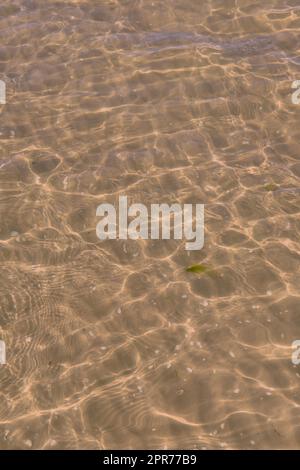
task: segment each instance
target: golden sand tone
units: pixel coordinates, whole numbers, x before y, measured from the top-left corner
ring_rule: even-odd
[[[300,338],[300,105],[292,104],[292,83],[300,78],[300,8],[298,0],[64,0],[2,0],[0,8],[0,78],[6,85],[6,104],[0,104],[0,340],[6,343],[6,364],[0,365],[0,449],[300,449],[300,365],[292,364],[292,343]],[[153,203],[205,203],[205,245],[201,251],[185,251],[185,240],[99,240],[96,235],[96,207],[103,202],[116,204],[120,195],[127,195],[130,201],[149,205]],[[185,270],[194,265],[204,265],[203,269]]]

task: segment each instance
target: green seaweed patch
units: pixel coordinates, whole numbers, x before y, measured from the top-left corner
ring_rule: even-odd
[[[269,191],[270,192],[275,191],[280,187],[274,183],[269,183],[265,185],[264,188],[265,191]]]
[[[197,273],[206,273],[210,268],[206,265],[200,264],[196,264],[186,268],[187,273],[188,272]]]

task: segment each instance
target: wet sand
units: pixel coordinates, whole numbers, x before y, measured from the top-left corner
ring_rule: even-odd
[[[300,246],[299,139],[300,107],[291,102],[292,82],[300,78],[300,8],[296,0],[183,0],[106,0],[102,1],[2,0],[0,8],[0,77],[7,85],[7,103],[0,106],[0,339],[6,343],[7,365],[0,365],[0,449],[300,449],[300,367],[291,362],[292,342],[300,338]],[[99,240],[96,235],[96,207],[103,202],[116,204],[120,195],[127,195],[132,203],[205,203],[205,245],[201,251],[185,251],[185,240]],[[186,272],[188,266],[201,263],[210,267],[207,273]]]

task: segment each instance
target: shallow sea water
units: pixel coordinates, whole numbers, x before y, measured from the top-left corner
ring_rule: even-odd
[[[0,449],[265,449],[300,448],[300,366],[291,364],[292,342],[300,338],[299,138],[300,107],[291,103],[292,82],[300,78],[300,9],[299,0],[143,0],[80,1],[2,0],[0,8],[0,77],[7,85],[7,103],[0,107],[0,337],[6,344],[7,364],[0,367]],[[140,203],[205,203],[205,245],[201,251],[187,252],[183,240],[99,240],[96,236],[96,207],[103,202],[117,203],[120,194]],[[194,263],[209,265],[211,271],[200,274],[185,271]]]

